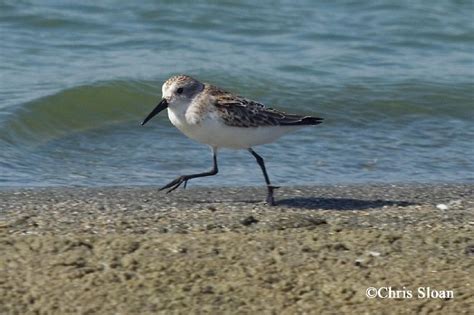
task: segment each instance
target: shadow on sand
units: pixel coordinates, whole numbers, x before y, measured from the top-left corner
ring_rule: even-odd
[[[378,199],[374,200],[351,199],[345,198],[321,198],[311,197],[307,198],[301,197],[297,198],[292,198],[277,200],[275,205],[285,207],[309,209],[338,210],[364,210],[377,208],[381,208],[384,206],[399,206],[404,207],[416,204],[405,201],[383,200]]]

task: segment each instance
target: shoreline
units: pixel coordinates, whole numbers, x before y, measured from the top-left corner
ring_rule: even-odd
[[[388,309],[396,313],[424,312],[467,313],[474,302],[474,288],[470,276],[474,268],[474,184],[435,184],[357,185],[283,187],[275,192],[277,207],[269,207],[259,201],[265,197],[265,188],[193,188],[169,194],[158,193],[156,187],[54,188],[17,189],[0,190],[0,231],[1,251],[0,266],[3,271],[0,280],[0,313],[99,313],[236,312],[247,313],[262,312],[291,313],[351,312],[385,313]],[[454,298],[397,298],[393,299],[367,298],[364,291],[369,287],[385,287],[414,292],[420,287],[438,290],[453,290]]]

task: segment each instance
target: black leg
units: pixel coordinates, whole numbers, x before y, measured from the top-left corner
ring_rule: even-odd
[[[172,192],[174,190],[184,183],[184,188],[186,188],[187,182],[189,180],[194,178],[210,176],[215,175],[218,173],[217,159],[217,152],[216,148],[212,148],[213,156],[213,167],[210,171],[196,174],[186,175],[179,176],[179,177],[159,189],[160,191],[166,189],[171,188],[166,192],[168,193]]]
[[[272,186],[266,170],[263,158],[259,155],[251,148],[247,149],[256,159],[256,160],[260,167],[263,173],[267,187],[267,196],[266,200],[267,204],[272,206],[275,205],[273,194],[274,190],[275,189],[280,188],[276,186]]]

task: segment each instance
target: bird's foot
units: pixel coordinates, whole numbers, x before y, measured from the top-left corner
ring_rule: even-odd
[[[274,200],[273,194],[274,190],[279,188],[281,187],[277,186],[268,185],[267,188],[267,194],[266,201],[267,205],[271,206],[275,206],[276,204]]]
[[[166,185],[160,188],[159,191],[164,190],[170,188],[166,193],[169,193],[173,191],[179,187],[180,185],[184,183],[184,189],[185,189],[187,185],[187,181],[190,179],[185,175],[181,176],[180,176]]]

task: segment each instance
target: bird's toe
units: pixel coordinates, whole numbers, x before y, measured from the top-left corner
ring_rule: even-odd
[[[266,199],[266,204],[269,206],[275,206],[276,204],[274,200],[273,196],[268,196]]]
[[[177,178],[159,189],[159,191],[161,191],[170,188],[166,193],[170,193],[171,192],[180,186],[182,183],[187,181],[184,176],[181,176]]]

